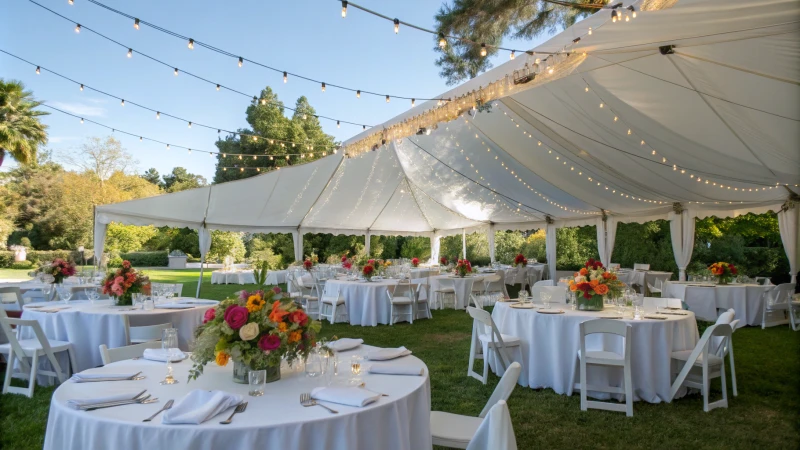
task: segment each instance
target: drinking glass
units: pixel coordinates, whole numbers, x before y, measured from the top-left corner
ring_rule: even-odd
[[[155,309],[155,305],[154,301],[151,297],[143,296],[142,299],[143,305],[143,309],[147,311],[151,311]]]
[[[316,349],[311,351],[306,359],[305,368],[305,372],[306,376],[311,377],[317,377],[323,374],[322,358],[318,349]]]
[[[167,373],[164,380],[159,383],[165,385],[177,384],[179,381],[174,378],[173,373],[172,361],[179,351],[178,342],[177,329],[173,328],[167,328],[162,331],[162,348],[167,357],[166,367]],[[152,299],[148,301],[152,303]]]
[[[264,395],[264,386],[266,382],[266,370],[251,370],[248,374],[250,389],[248,395],[256,397]]]
[[[543,290],[543,291],[540,292],[540,296],[541,302],[542,302],[545,309],[550,309],[551,293],[547,292]]]
[[[41,290],[44,297],[45,301],[50,301],[52,292],[53,292],[53,285],[51,284],[44,284]]]
[[[624,316],[625,308],[627,304],[629,296],[630,295],[626,292],[625,292],[617,298],[617,305],[619,313]]]
[[[351,356],[350,365],[350,384],[360,384],[362,380],[361,376],[363,369],[363,356],[357,354]]]
[[[141,309],[143,306],[143,294],[139,293],[133,293],[132,296],[132,305],[134,309]]]
[[[568,291],[569,301],[572,310],[576,310],[577,306],[577,293],[574,291]]]
[[[528,296],[528,292],[524,289],[522,289],[521,291],[520,289],[518,296],[521,301],[521,302],[525,303],[527,300]]]
[[[56,288],[58,295],[62,301],[67,305],[72,295],[72,291],[70,287],[65,286],[58,284]]]
[[[100,295],[97,288],[87,288],[84,290],[86,296],[89,301],[93,304],[98,300]]]

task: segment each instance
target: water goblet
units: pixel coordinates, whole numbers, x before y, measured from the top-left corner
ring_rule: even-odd
[[[143,306],[143,310],[150,311],[154,310],[155,309],[155,305],[154,301],[151,297],[145,296],[143,296],[142,299]]]
[[[97,288],[86,288],[85,291],[85,295],[92,305],[93,304],[98,300],[100,295]]]
[[[540,291],[540,299],[543,304],[545,310],[550,308],[551,294],[552,293],[548,292],[544,291]]]
[[[357,354],[351,356],[350,363],[350,384],[358,385],[362,382],[361,376],[363,369],[363,356]]]
[[[165,385],[169,385],[178,383],[178,380],[174,377],[173,372],[172,361],[179,352],[178,343],[177,329],[173,328],[167,328],[162,331],[162,349],[165,350],[167,362],[166,363],[166,367],[167,373],[164,380],[159,383]]]
[[[58,295],[62,301],[67,305],[69,301],[72,296],[72,291],[70,287],[61,285],[60,284],[56,286],[56,288]]]
[[[266,382],[266,370],[251,370],[248,374],[249,383],[250,389],[248,393],[250,397],[252,396],[256,397],[264,395],[264,386]]]

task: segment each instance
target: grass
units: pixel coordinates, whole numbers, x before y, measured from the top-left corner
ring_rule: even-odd
[[[593,410],[581,413],[578,395],[567,397],[546,389],[535,390],[518,386],[508,401],[519,448],[709,448],[797,448],[800,436],[800,334],[791,331],[787,325],[765,329],[748,327],[738,330],[734,338],[739,397],[733,398],[729,390],[729,408],[703,413],[701,396],[695,394],[668,404],[634,403],[634,417],[626,418],[624,414]],[[477,416],[485,404],[498,380],[493,374],[486,386],[466,376],[471,320],[463,311],[434,311],[434,320],[418,320],[414,325],[398,324],[393,326],[355,327],[345,324],[323,325],[322,336],[361,337],[372,346],[406,346],[427,364],[431,375],[432,409]],[[15,395],[0,395],[0,448],[19,450],[42,448],[50,397],[55,388],[37,387],[33,399]],[[184,296],[195,292],[198,270],[148,270],[148,274],[156,282],[184,282]],[[243,287],[234,285],[210,285],[210,273],[205,273],[200,297],[221,299]],[[712,384],[712,400],[720,396],[718,381]],[[1,277],[8,271],[0,271]]]

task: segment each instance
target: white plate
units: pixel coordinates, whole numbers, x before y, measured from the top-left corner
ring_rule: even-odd
[[[510,305],[510,307],[517,309],[532,309],[536,307],[532,304],[528,304],[515,303]]]
[[[649,314],[644,316],[645,319],[662,320],[666,320],[667,318],[666,316],[662,315],[653,314]]]
[[[563,310],[557,309],[540,309],[536,312],[544,314],[563,314],[564,312]]]

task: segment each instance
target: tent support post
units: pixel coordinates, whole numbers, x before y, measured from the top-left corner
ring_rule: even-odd
[[[200,273],[198,281],[198,283],[196,291],[196,298],[199,298],[200,290],[203,278],[203,268],[205,260],[205,256],[204,255],[201,259],[200,268]]]

